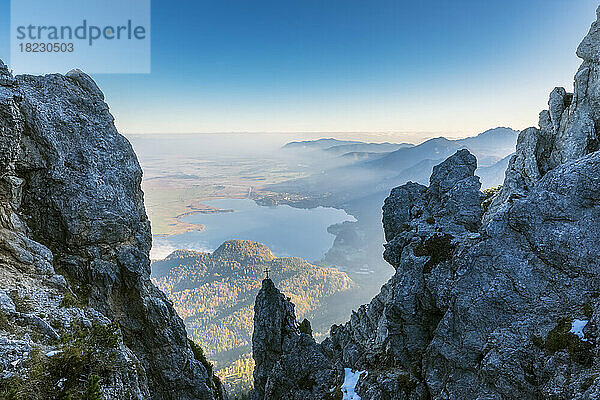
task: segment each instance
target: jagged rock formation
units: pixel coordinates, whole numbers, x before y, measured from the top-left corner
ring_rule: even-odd
[[[300,345],[297,332],[283,327],[298,326],[288,311],[285,325],[271,318],[290,308],[282,301],[264,302],[272,288],[263,288],[256,305],[256,315],[266,319],[255,323],[256,399],[288,399],[300,387],[294,355],[304,352],[319,359],[319,365],[302,373],[315,381],[303,398],[315,399],[342,398],[342,367],[364,371],[355,388],[362,400],[399,399],[591,399],[600,397],[598,325],[600,321],[600,230],[597,225],[600,215],[600,13],[597,20],[576,52],[584,61],[576,76],[574,95],[558,87],[550,95],[549,110],[541,112],[539,128],[529,128],[520,134],[516,152],[507,169],[504,186],[489,205],[479,191],[475,157],[461,150],[434,169],[429,187],[411,183],[393,189],[382,210],[387,243],[384,256],[397,272],[370,304],[360,308],[345,325],[332,327],[330,337],[319,345],[307,339]],[[266,389],[272,387],[288,391],[274,395]],[[269,342],[269,334],[284,338]]]
[[[255,399],[280,399],[299,400],[310,398],[316,393],[329,393],[332,382],[336,381],[343,374],[331,368],[329,359],[324,355],[320,347],[314,340],[310,331],[310,324],[306,319],[299,325],[296,320],[294,306],[289,299],[282,295],[270,279],[265,279],[262,283],[262,287],[256,299],[255,306],[253,346],[253,355],[256,365],[254,372],[254,391],[253,395]]]
[[[182,322],[167,299],[150,281],[150,261],[148,255],[151,244],[150,225],[145,212],[140,184],[142,173],[130,143],[117,132],[102,93],[90,77],[76,70],[65,75],[29,76],[11,76],[4,64],[0,62],[0,265],[2,284],[0,299],[3,325],[0,346],[0,361],[4,368],[2,389],[19,394],[19,383],[30,380],[32,357],[54,381],[46,382],[56,395],[67,386],[75,398],[80,388],[73,381],[89,378],[89,389],[99,391],[105,398],[204,399],[220,399],[224,396],[218,382],[194,356]],[[99,368],[92,366],[83,371],[87,376],[61,376],[61,371],[50,370],[53,356],[58,359],[69,350],[64,343],[76,343],[73,329],[79,326],[104,332],[110,327],[111,347],[100,346],[97,354],[115,353]],[[27,298],[27,310],[15,310],[15,299]]]

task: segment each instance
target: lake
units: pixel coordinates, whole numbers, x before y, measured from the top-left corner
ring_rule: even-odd
[[[357,221],[354,217],[339,209],[320,207],[309,209],[299,209],[284,205],[272,207],[260,206],[250,199],[219,199],[202,203],[223,210],[235,210],[230,212],[208,214],[198,213],[186,216],[181,219],[183,222],[204,225],[205,229],[201,232],[195,231],[164,237],[154,237],[151,255],[153,259],[163,258],[176,249],[185,249],[201,251],[212,251],[229,239],[245,239],[266,244],[276,256],[298,256],[314,262],[322,258],[332,245],[335,237],[326,230],[331,225],[347,221]]]

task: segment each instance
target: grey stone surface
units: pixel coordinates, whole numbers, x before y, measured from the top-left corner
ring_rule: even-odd
[[[336,383],[343,374],[330,366],[329,359],[324,355],[323,350],[314,340],[310,331],[308,321],[303,322],[302,327],[297,323],[293,304],[274,285],[270,279],[265,279],[257,296],[255,305],[254,330],[252,342],[256,365],[254,371],[254,399],[278,400],[282,399],[295,400],[318,398],[324,394],[328,394],[336,387]]]
[[[346,324],[332,327],[330,335],[321,345],[307,347],[311,352],[324,354],[329,362],[314,369],[313,374],[350,368],[369,372],[358,381],[357,390],[362,400],[444,399],[595,399],[600,395],[598,331],[600,287],[600,152],[597,145],[600,122],[600,95],[598,21],[577,50],[584,61],[575,78],[575,90],[572,95],[558,87],[550,96],[549,109],[540,113],[540,127],[521,131],[516,152],[509,165],[503,187],[484,214],[478,177],[473,175],[477,162],[467,151],[459,151],[434,169],[429,187],[412,183],[393,189],[383,208],[383,222],[387,241],[384,257],[397,271],[372,301],[355,312]],[[285,364],[290,354],[285,351],[273,355],[268,366]],[[324,390],[305,397],[311,399],[336,398]],[[257,314],[268,320],[272,314],[257,303]],[[268,382],[272,375],[262,371],[261,380]],[[340,385],[344,378],[338,374],[335,384]],[[260,346],[254,351],[259,354],[265,349]]]
[[[52,315],[68,325],[77,320],[87,325],[96,320],[119,323],[123,344],[120,358],[124,364],[137,365],[132,370],[140,371],[138,380],[125,373],[105,378],[107,398],[200,399],[221,399],[225,396],[218,382],[194,356],[190,348],[183,323],[168,300],[151,282],[149,252],[151,245],[150,225],[144,207],[141,185],[142,172],[131,146],[117,131],[102,92],[91,78],[77,69],[64,75],[28,76],[11,76],[4,64],[0,64],[0,257],[4,285],[15,285],[26,276],[30,285],[19,290],[29,293],[38,284],[40,296],[36,295],[37,312],[15,315],[15,319],[53,336],[61,335],[41,315]],[[83,303],[79,312],[64,310],[50,298],[62,298],[67,292]],[[11,306],[3,299],[3,307]]]

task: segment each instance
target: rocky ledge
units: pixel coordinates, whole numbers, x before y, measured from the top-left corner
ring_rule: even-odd
[[[56,397],[122,399],[223,399],[225,395],[198,348],[189,342],[182,322],[167,299],[150,281],[150,259],[151,235],[140,186],[142,172],[131,146],[117,131],[102,93],[90,77],[76,70],[64,75],[12,76],[5,65],[0,61],[0,371],[0,397],[23,399]]]
[[[600,7],[598,18],[576,52],[584,61],[575,77],[574,94],[558,87],[551,92],[548,110],[541,112],[539,127],[527,129],[520,133],[516,154],[510,162],[501,191],[481,193],[475,157],[463,149],[434,168],[429,187],[410,182],[392,190],[383,207],[383,222],[387,241],[384,257],[397,271],[370,304],[361,307],[344,326],[332,326],[330,336],[320,344],[312,339],[308,321],[297,323],[291,302],[266,280],[255,304],[254,356],[256,360],[254,399],[345,399],[356,393],[362,400],[447,399],[600,399],[599,320],[600,316],[600,150]]]

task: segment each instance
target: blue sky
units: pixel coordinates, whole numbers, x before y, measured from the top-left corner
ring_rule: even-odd
[[[573,53],[594,19],[598,0],[469,1],[305,0],[254,1],[224,0],[167,1],[155,0],[152,4],[152,73],[148,75],[94,75],[104,91],[119,128],[123,133],[176,132],[385,132],[407,137],[466,136],[500,124],[520,129],[535,124],[551,90],[556,84],[571,88],[573,76],[580,62]],[[9,55],[9,1],[0,0],[0,57],[7,62]]]

